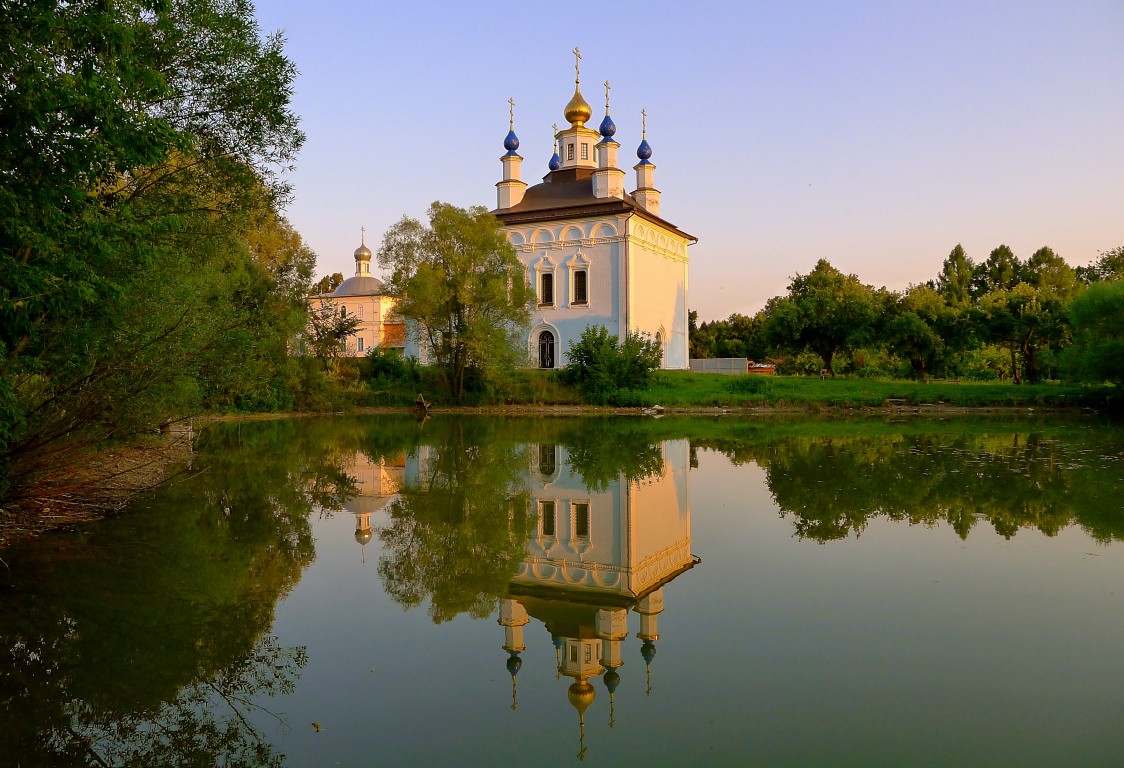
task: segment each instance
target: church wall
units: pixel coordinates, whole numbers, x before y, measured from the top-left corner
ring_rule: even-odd
[[[657,332],[662,332],[664,344],[664,368],[686,370],[689,366],[688,352],[687,305],[688,271],[687,240],[635,215],[629,221],[628,264],[629,283],[628,288],[628,321],[630,329],[648,333],[654,338]]]
[[[549,307],[536,305],[532,314],[531,330],[528,336],[528,351],[534,366],[538,364],[537,341],[542,329],[549,329],[556,334],[556,368],[567,364],[567,351],[571,342],[577,342],[585,329],[592,325],[604,325],[612,335],[621,335],[620,308],[623,296],[614,288],[624,283],[621,269],[624,238],[617,234],[623,227],[622,217],[601,217],[593,219],[578,219],[508,227],[508,236],[527,271],[528,280],[535,287],[538,298],[541,275],[546,271],[554,275],[554,305]],[[588,275],[588,300],[585,306],[574,304],[574,272],[584,269]]]
[[[337,315],[344,308],[349,316],[362,318],[355,334],[346,339],[346,346],[340,355],[346,357],[363,357],[374,347],[402,348],[404,343],[402,325],[393,318],[394,302],[391,298],[379,295],[338,297],[329,295],[309,298],[309,310],[316,311],[321,305],[329,305]],[[362,349],[358,342],[362,339]]]
[[[663,456],[663,472],[661,477],[640,480],[629,485],[630,516],[634,522],[629,528],[634,591],[641,592],[690,561],[690,514],[688,488],[689,442],[685,440],[663,442],[661,449]]]

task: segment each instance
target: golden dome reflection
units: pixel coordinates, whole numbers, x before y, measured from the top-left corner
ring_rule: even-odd
[[[567,693],[568,700],[573,707],[578,710],[579,714],[583,715],[588,708],[593,702],[595,698],[596,692],[594,688],[590,683],[584,681],[579,683],[575,682],[569,686]]]

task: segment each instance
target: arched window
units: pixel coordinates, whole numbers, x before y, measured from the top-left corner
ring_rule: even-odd
[[[542,273],[540,280],[540,291],[539,302],[540,306],[552,306],[554,303],[554,277],[553,273]]]
[[[347,312],[346,307],[346,305],[341,305],[340,310],[340,316],[342,317],[346,317]]]
[[[587,280],[588,274],[585,269],[573,271],[573,290],[571,303],[575,305],[586,305],[588,302],[588,289]]]
[[[553,333],[549,330],[545,330],[540,333],[538,338],[539,358],[539,367],[545,369],[551,369],[555,368],[555,338]]]

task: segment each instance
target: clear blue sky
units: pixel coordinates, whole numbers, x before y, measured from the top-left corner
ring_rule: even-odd
[[[1089,263],[1101,252],[1124,244],[1124,4],[1119,0],[1056,2],[824,2],[397,3],[289,0],[257,0],[262,32],[281,30],[300,73],[293,102],[308,138],[291,179],[297,192],[287,215],[318,255],[319,273],[351,273],[361,225],[375,250],[384,231],[405,214],[422,218],[431,200],[495,208],[509,97],[514,97],[524,180],[534,183],[547,172],[552,130],[573,90],[573,47],[581,47],[583,92],[600,120],[605,79],[612,83],[612,110],[630,190],[644,106],[664,218],[700,238],[691,251],[689,303],[705,321],[755,311],[821,258],[871,284],[898,289],[934,277],[951,248],[960,242],[977,262],[1003,242],[1023,258],[1047,244],[1074,265]]]

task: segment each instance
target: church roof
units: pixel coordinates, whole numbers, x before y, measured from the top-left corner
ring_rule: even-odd
[[[356,275],[346,279],[337,287],[335,291],[324,295],[335,297],[347,297],[376,295],[384,293],[385,287],[382,281],[370,275]]]
[[[548,172],[542,183],[529,187],[519,203],[509,208],[498,209],[491,212],[504,224],[512,224],[618,213],[633,213],[662,226],[692,241],[697,241],[696,237],[680,230],[669,222],[648,212],[629,194],[625,193],[623,199],[613,197],[599,198],[594,195],[592,179],[594,169],[582,168],[572,168]]]

